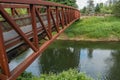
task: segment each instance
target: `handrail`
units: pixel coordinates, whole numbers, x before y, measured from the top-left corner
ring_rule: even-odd
[[[60,7],[69,8],[77,10],[76,8],[69,6],[68,6],[61,4],[53,2],[47,1],[35,0],[37,1],[33,0],[0,0],[0,3],[8,3],[21,4],[29,4],[38,5],[51,6],[52,7],[53,6]]]

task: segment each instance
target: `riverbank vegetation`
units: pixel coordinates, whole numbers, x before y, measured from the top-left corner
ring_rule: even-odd
[[[115,39],[119,40],[120,38],[120,18],[112,17],[88,17],[90,18],[81,19],[73,24],[72,26],[71,24],[71,28],[70,26],[65,32],[65,36],[66,34],[69,38],[73,37],[72,38],[76,37],[80,38],[78,37],[87,38],[92,38],[97,39],[101,38],[106,39],[104,38],[111,39]]]
[[[39,77],[35,77],[30,74],[32,73],[26,73],[26,72],[21,75],[17,80],[93,80],[93,79],[87,76],[85,76],[87,75],[83,73],[79,73],[76,69],[69,69],[71,70],[60,72],[62,73],[56,74],[51,73],[49,74],[44,74]]]

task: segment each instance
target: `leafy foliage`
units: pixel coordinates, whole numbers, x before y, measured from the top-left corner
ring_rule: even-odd
[[[96,13],[100,13],[100,7],[98,3],[95,8],[95,11]]]
[[[56,74],[42,75],[39,80],[91,80],[93,79],[84,75],[86,74],[82,73],[79,73],[77,70],[73,69],[74,70],[71,69],[67,71],[63,71],[62,73],[56,75]]]
[[[32,73],[29,73],[25,71],[25,72],[22,73],[20,77],[19,76],[17,80],[31,80],[32,76],[33,77]]]
[[[100,8],[100,13],[107,14],[111,14],[112,12],[112,6],[105,6],[107,5],[103,6],[104,7]]]
[[[109,3],[103,4],[105,3],[97,3],[96,7],[95,5],[93,9],[96,10],[94,12],[98,14],[100,13],[103,14],[112,14],[113,5],[117,2],[112,3],[114,4],[105,5]],[[86,6],[88,7],[83,7],[85,8],[81,9],[81,13],[85,13],[88,14],[89,12],[89,6]]]
[[[87,11],[87,8],[85,6],[81,11],[81,13],[85,13],[86,15]]]
[[[62,73],[56,74],[51,73],[49,74],[44,74],[39,77],[34,77],[36,76],[31,75],[31,73],[27,73],[25,72],[16,80],[94,80],[90,77],[86,76],[86,74],[84,73],[80,73],[75,69],[71,69],[67,71],[63,71]]]
[[[116,17],[120,17],[120,0],[114,5],[113,10],[113,12]]]
[[[49,1],[55,2],[63,4],[70,6],[72,6],[76,8],[78,7],[76,3],[76,0],[46,0]]]

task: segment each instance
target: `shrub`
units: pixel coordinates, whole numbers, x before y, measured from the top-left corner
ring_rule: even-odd
[[[51,74],[53,73],[49,74],[46,74],[41,76],[39,80],[91,80],[93,79],[85,75],[87,74],[84,73],[80,73],[75,69],[71,69],[67,71],[63,71],[62,73],[56,74]]]
[[[64,71],[60,73],[56,74],[52,73],[48,74],[43,74],[39,77],[36,77],[32,75],[30,74],[32,73],[28,73],[24,72],[17,80],[93,80],[93,79],[87,76],[86,75],[85,73],[81,73],[79,72],[75,69],[69,69],[68,71]]]

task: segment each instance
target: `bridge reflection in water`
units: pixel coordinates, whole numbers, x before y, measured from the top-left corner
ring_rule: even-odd
[[[86,42],[68,41],[55,41],[48,49],[44,51],[44,53],[40,56],[42,57],[37,58],[37,60],[25,71],[31,72],[35,75],[39,76],[42,73],[50,73],[48,72],[58,73],[71,68],[76,68],[81,72],[86,72],[86,74],[92,77],[96,80],[99,78],[99,79],[104,80],[118,80],[120,79],[119,74],[120,76],[120,68],[119,70],[120,64],[120,47],[119,42]],[[21,58],[28,56],[29,53],[33,53],[32,52],[30,48],[27,53],[27,55],[22,54],[20,58],[20,56],[14,60],[9,64],[14,65],[15,65],[19,63],[22,59]]]

